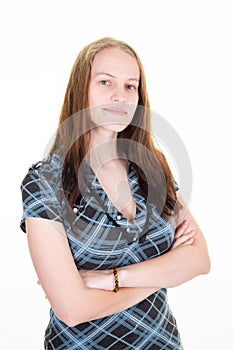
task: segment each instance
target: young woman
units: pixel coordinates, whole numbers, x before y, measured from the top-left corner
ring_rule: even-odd
[[[150,125],[151,120],[145,78],[141,62],[134,50],[124,42],[109,38],[103,38],[85,47],[78,56],[72,70],[64,100],[55,141],[48,157],[30,168],[22,184],[24,212],[20,227],[26,232],[32,260],[41,285],[51,305],[50,321],[45,334],[45,350],[80,349],[144,349],[183,349],[176,323],[167,303],[167,288],[178,286],[198,275],[208,273],[210,265],[206,244],[202,232],[189,211],[178,197],[177,187],[165,158],[155,147]]]

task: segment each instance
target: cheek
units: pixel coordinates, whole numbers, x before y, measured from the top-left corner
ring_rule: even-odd
[[[138,105],[139,99],[139,94],[135,94],[133,95],[132,95],[130,99],[129,98],[128,102],[130,106],[131,113],[134,114]]]
[[[88,91],[88,106],[91,107],[96,105],[97,103],[97,94],[95,90],[95,88],[91,82],[90,83]]]
[[[137,108],[137,102],[139,101],[136,101],[136,103],[132,103],[130,106],[130,110],[129,114],[131,119],[129,122],[130,123],[132,121]]]
[[[134,94],[133,94],[129,97],[128,102],[133,105],[137,105],[139,100],[139,95],[140,94],[136,93]]]
[[[94,105],[94,93],[93,95],[92,91],[89,90],[88,95],[88,106],[90,107]]]
[[[103,113],[101,105],[99,105],[92,100],[92,102],[90,99],[90,105],[89,103],[90,111],[90,117],[92,122],[96,125],[102,125],[106,123],[106,121],[103,115]]]
[[[106,103],[103,94],[101,94],[97,91],[90,90],[92,91],[89,91],[88,97],[89,107],[101,105],[105,103]]]
[[[105,104],[109,103],[109,90],[107,89],[105,89],[100,86],[94,81],[90,81],[88,93],[88,102],[89,107],[91,107]]]
[[[138,104],[139,100],[139,93],[137,93],[136,96],[136,104]]]

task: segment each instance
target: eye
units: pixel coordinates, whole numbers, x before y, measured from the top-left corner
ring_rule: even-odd
[[[137,86],[131,84],[127,84],[126,87],[127,89],[132,91],[137,90]]]
[[[106,86],[110,86],[110,81],[108,80],[102,80],[101,79],[100,84]]]

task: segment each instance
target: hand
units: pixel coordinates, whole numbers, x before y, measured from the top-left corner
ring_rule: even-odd
[[[178,247],[187,245],[191,245],[195,242],[195,238],[197,234],[197,230],[193,229],[190,222],[186,220],[184,220],[176,229],[173,243],[171,249],[175,249]]]
[[[107,290],[112,291],[114,286],[113,287],[114,281],[112,271],[113,270],[79,270],[79,272],[83,280],[83,281],[87,288],[94,288]]]

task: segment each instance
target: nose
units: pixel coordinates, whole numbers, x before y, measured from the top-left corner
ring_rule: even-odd
[[[127,101],[125,94],[125,93],[124,89],[120,88],[116,88],[113,92],[111,100],[113,101],[111,102],[118,103],[123,103]]]

